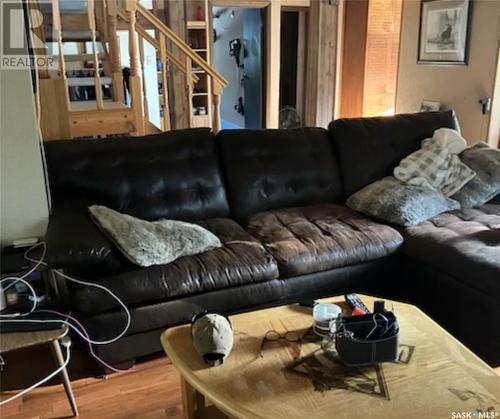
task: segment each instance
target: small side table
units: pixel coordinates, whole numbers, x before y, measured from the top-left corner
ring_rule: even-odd
[[[17,350],[28,347],[43,344],[50,344],[50,345],[59,368],[64,364],[64,359],[60,345],[60,341],[68,332],[67,326],[59,329],[50,330],[4,333],[0,333],[0,353],[4,353]],[[67,371],[66,366],[59,372],[74,416],[78,416],[78,410]]]

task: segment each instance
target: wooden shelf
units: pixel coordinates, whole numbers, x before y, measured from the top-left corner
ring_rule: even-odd
[[[195,53],[210,64],[211,54],[211,37],[209,19],[209,0],[191,0],[186,2],[186,8],[185,13],[188,18],[193,20],[186,20],[186,27],[187,41]],[[193,74],[198,75],[198,81],[192,87],[191,95],[190,112],[192,116],[191,121],[193,127],[202,127],[211,126],[212,116],[212,93],[210,79],[207,72],[193,61],[192,70]],[[196,115],[196,110],[201,107],[206,109],[207,115]],[[199,8],[203,9],[205,20],[197,20],[199,13]]]
[[[188,30],[189,29],[196,29],[205,30],[207,27],[207,22],[205,21],[198,21],[194,20],[192,21],[188,21],[186,22]]]

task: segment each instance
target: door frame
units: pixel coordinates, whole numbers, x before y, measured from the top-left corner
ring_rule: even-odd
[[[264,119],[264,126],[267,128],[278,128],[279,118],[279,92],[280,70],[280,41],[281,9],[282,5],[292,1],[309,2],[309,0],[209,0],[209,10],[211,11],[214,6],[222,7],[256,8],[265,9],[265,44],[266,52],[263,58],[265,65],[265,70],[263,76],[264,84],[263,98],[264,96],[264,107],[263,111]],[[212,19],[208,22],[212,25]],[[212,26],[209,31],[212,33]]]

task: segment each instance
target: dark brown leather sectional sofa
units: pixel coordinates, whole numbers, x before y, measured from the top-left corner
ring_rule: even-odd
[[[49,266],[109,287],[131,308],[132,324],[126,335],[116,343],[96,348],[98,354],[111,363],[123,362],[160,350],[159,334],[166,328],[189,321],[194,314],[204,310],[233,313],[305,299],[348,292],[361,292],[404,299],[419,305],[490,364],[500,364],[500,205],[495,205],[443,214],[416,227],[400,229],[366,217],[343,206],[347,196],[366,185],[389,174],[402,158],[419,148],[420,142],[441,127],[456,127],[452,111],[378,118],[341,119],[331,123],[329,129],[303,128],[292,130],[227,130],[214,135],[207,129],[180,130],[144,137],[98,140],[71,140],[46,143],[45,148],[53,206],[47,237]],[[90,204],[100,204],[145,219],[171,218],[196,222],[214,232],[223,242],[222,248],[194,256],[182,258],[168,265],[140,268],[129,263],[91,221],[86,210]],[[116,303],[99,289],[69,285],[69,306],[81,317],[95,339],[111,338],[123,328],[125,316]]]

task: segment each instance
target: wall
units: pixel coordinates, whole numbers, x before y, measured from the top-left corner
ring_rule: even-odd
[[[45,234],[48,218],[48,208],[40,146],[39,135],[35,118],[31,79],[29,71],[25,70],[0,70],[0,77],[0,232],[1,246],[7,245],[16,239],[36,236],[40,237]]]
[[[222,128],[243,128],[245,124],[244,116],[238,113],[234,107],[239,96],[244,94],[240,87],[240,73],[236,65],[234,57],[229,56],[229,42],[234,39],[239,38],[243,41],[243,9],[239,8],[233,8],[213,7],[213,14],[215,15],[225,9],[221,17],[213,20],[213,26],[217,34],[217,39],[213,46],[213,64],[216,69],[228,82],[228,86],[224,88],[221,103]],[[232,19],[231,16],[231,10],[235,11]]]
[[[433,66],[416,64],[417,56],[420,9],[420,1],[405,0],[403,6],[400,52],[396,106],[396,112],[417,112],[423,99],[439,101],[448,109],[453,109],[457,112],[464,137],[471,143],[486,139],[490,115],[483,117],[478,101],[481,97],[493,95],[496,71],[499,31],[500,1],[480,0],[473,1],[473,11],[468,66]],[[499,114],[494,118],[500,118]]]

